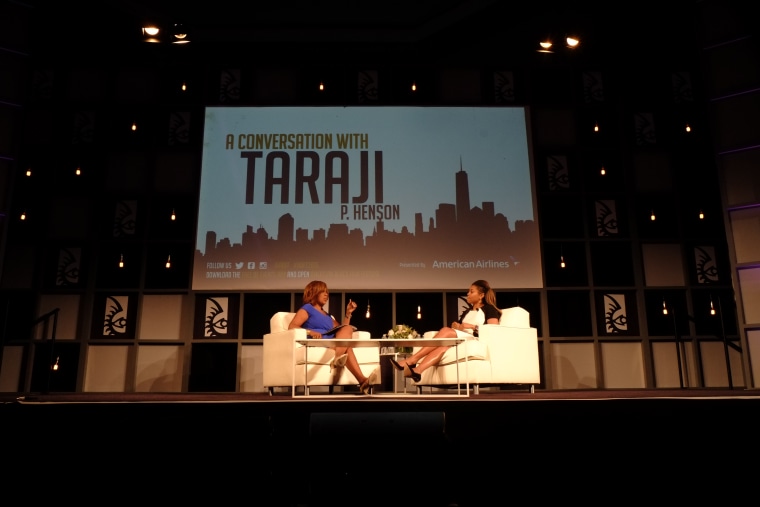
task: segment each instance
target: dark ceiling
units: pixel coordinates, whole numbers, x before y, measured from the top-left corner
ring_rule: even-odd
[[[597,2],[545,0],[541,2],[522,2],[491,0],[385,0],[380,2],[364,3],[348,0],[289,0],[273,2],[218,0],[213,2],[166,0],[118,0],[98,3],[96,9],[91,2],[38,2],[37,7],[40,18],[33,28],[39,30],[35,50],[64,58],[100,57],[120,51],[140,51],[140,26],[149,21],[167,26],[182,22],[193,40],[190,44],[174,52],[180,57],[249,60],[284,63],[339,64],[360,59],[365,63],[454,64],[469,65],[523,63],[536,60],[537,40],[551,34],[556,38],[575,33],[582,38],[582,47],[576,52],[588,60],[672,58],[686,47],[693,47],[693,19],[697,3],[693,0],[672,0],[666,9],[657,8],[663,3],[646,0],[620,7]]]

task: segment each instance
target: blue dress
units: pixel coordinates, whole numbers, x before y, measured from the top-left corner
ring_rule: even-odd
[[[334,326],[333,319],[332,317],[321,312],[311,304],[307,303],[300,307],[307,312],[308,316],[307,320],[300,327],[318,332],[322,334],[322,338],[334,338],[334,334],[326,335],[322,333],[331,330]]]

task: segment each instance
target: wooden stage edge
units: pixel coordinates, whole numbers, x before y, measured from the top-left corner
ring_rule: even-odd
[[[32,393],[0,393],[0,403],[41,404],[64,403],[222,403],[308,403],[312,401],[327,402],[353,402],[380,403],[389,401],[396,402],[442,402],[463,403],[568,400],[672,399],[741,399],[760,400],[760,389],[696,388],[674,389],[605,389],[537,391],[533,393],[523,390],[516,391],[506,390],[481,390],[479,394],[462,397],[423,393],[422,395],[412,394],[394,396],[390,394],[367,396],[356,393],[317,394],[310,396],[302,396],[292,397],[290,392],[280,392],[271,396],[266,393],[50,393],[46,394]]]

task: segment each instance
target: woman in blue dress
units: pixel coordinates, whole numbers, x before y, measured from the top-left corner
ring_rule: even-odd
[[[345,339],[352,339],[354,327],[349,324],[353,312],[358,305],[349,299],[343,321],[344,326],[336,331],[330,332],[336,327],[340,325],[337,320],[327,313],[324,309],[329,300],[329,291],[325,282],[317,280],[311,282],[305,287],[303,295],[303,305],[297,311],[289,325],[289,329],[305,328],[309,339],[328,339],[332,338]],[[353,347],[335,347],[335,356],[331,363],[331,369],[346,367],[352,373],[359,383],[359,387],[362,393],[369,394],[372,387],[377,381],[377,370],[373,371],[368,377],[363,374],[353,351]]]

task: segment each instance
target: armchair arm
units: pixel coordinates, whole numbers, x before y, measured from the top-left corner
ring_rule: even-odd
[[[293,359],[296,339],[307,339],[306,329],[292,329],[290,330],[265,334],[263,338],[263,349],[262,353],[263,369],[263,384],[265,387],[276,386],[284,386],[291,385],[294,365]]]
[[[520,328],[491,324],[479,326],[479,340],[487,344],[491,362],[492,376],[492,383],[533,384],[540,384],[540,371],[537,332],[536,328]]]

